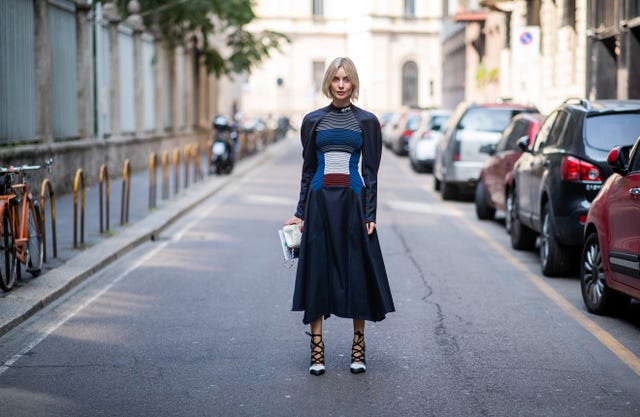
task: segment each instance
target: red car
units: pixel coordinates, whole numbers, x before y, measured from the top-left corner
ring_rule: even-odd
[[[614,173],[606,181],[589,209],[585,226],[585,241],[581,257],[580,278],[583,299],[588,311],[598,314],[611,313],[629,304],[630,298],[640,299],[640,137],[629,155],[630,146],[618,146],[609,152],[607,162]]]
[[[505,128],[500,139],[497,144],[486,145],[480,148],[481,151],[490,155],[480,172],[479,180],[476,185],[475,194],[475,204],[477,217],[482,220],[494,219],[496,210],[506,211],[506,197],[507,186],[511,183],[513,166],[523,152],[516,144],[520,138],[527,136],[530,147],[545,117],[538,113],[520,113],[512,119],[511,123]]]

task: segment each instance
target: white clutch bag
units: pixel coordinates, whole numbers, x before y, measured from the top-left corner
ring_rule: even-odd
[[[284,226],[282,229],[277,230],[280,238],[280,242],[284,257],[285,264],[291,267],[295,258],[297,258],[301,242],[302,233],[298,224]]]
[[[296,224],[287,225],[282,228],[286,244],[289,249],[297,249],[300,247],[302,234],[300,226]]]

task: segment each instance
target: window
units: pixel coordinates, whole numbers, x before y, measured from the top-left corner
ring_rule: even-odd
[[[536,153],[540,151],[544,148],[545,144],[553,126],[553,124],[559,112],[555,112],[548,116],[544,121],[536,137],[533,147],[533,153]]]
[[[313,17],[323,17],[324,13],[323,0],[312,0],[312,13]]]
[[[527,136],[528,124],[525,120],[518,120],[509,126],[511,127],[507,133],[506,129],[500,144],[499,142],[498,149],[499,151],[506,150],[518,150],[517,141],[524,136]],[[502,144],[503,149],[499,148]]]
[[[561,139],[564,135],[565,131],[570,119],[570,115],[566,111],[562,111],[558,113],[558,114],[551,132],[548,137],[545,145],[547,146],[559,144]]]
[[[408,106],[417,106],[418,102],[418,68],[416,62],[410,61],[405,63],[402,69],[402,104]]]
[[[615,13],[616,9],[615,0],[603,0],[595,2],[597,7],[595,11],[596,19],[596,23],[595,27],[603,26],[606,27],[611,27],[615,26],[616,18]]]
[[[562,26],[569,26],[575,29],[576,17],[576,0],[564,0],[563,5],[563,9]]]
[[[415,17],[415,1],[413,0],[404,0],[404,16],[407,17]]]
[[[608,152],[614,147],[620,145],[633,144],[638,136],[640,129],[640,113],[619,113],[617,114],[606,114],[587,117],[585,123],[586,141],[589,146],[604,152]]]
[[[540,26],[540,16],[541,0],[532,0],[526,2],[527,11],[526,13],[527,25],[532,26]]]
[[[319,92],[322,88],[322,83],[324,75],[324,61],[313,61],[312,68],[313,73],[312,77],[314,84],[315,90]]]

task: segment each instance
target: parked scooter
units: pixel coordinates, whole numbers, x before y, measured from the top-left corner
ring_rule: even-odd
[[[230,174],[233,169],[235,160],[236,148],[236,144],[238,137],[237,131],[233,125],[229,123],[228,117],[223,116],[216,116],[213,121],[213,141],[209,171],[211,173],[215,173],[219,175],[224,174]]]

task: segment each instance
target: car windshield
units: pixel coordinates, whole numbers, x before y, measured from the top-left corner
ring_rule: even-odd
[[[449,116],[445,115],[434,115],[430,120],[430,126],[432,130],[439,130],[443,131]],[[438,127],[438,129],[435,129],[435,127]]]
[[[632,145],[640,135],[640,113],[635,112],[633,113],[626,113],[604,114],[587,117],[586,122],[586,142],[591,147],[606,152],[619,145]]]
[[[421,118],[418,114],[414,116],[409,116],[406,123],[406,129],[414,131],[417,130],[420,124]]]
[[[485,108],[479,107],[470,109],[464,115],[460,123],[460,128],[479,131],[498,132],[502,132],[516,114],[521,112],[518,110],[499,108]]]

